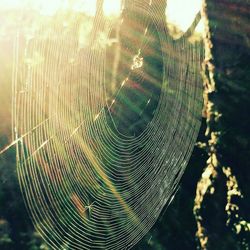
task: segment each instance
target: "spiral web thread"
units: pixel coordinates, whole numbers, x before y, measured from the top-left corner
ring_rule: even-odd
[[[191,42],[187,36],[174,40],[168,33],[161,1],[123,1],[120,15],[112,19],[105,16],[101,8],[97,7],[94,17],[69,9],[60,9],[52,18],[36,14],[25,25],[25,31],[18,31],[14,48],[15,52],[15,61],[13,73],[13,143],[17,143],[18,176],[25,203],[37,230],[52,249],[130,249],[147,233],[156,221],[164,207],[171,201],[190,156],[198,134],[203,103],[200,67],[203,56],[203,48],[202,41]],[[27,20],[23,14],[20,26]]]

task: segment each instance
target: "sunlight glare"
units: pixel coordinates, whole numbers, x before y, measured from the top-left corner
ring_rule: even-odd
[[[77,0],[79,1],[74,1],[73,7],[72,8],[74,11],[81,12],[89,16],[95,16],[96,12],[96,0],[79,0],[81,1]]]
[[[104,0],[103,7],[103,11],[105,16],[119,16],[121,11],[121,0]]]
[[[38,10],[41,15],[48,16],[54,16],[58,10],[59,10],[67,4],[67,1],[65,0],[55,0],[48,2],[49,1],[37,0],[35,2],[34,0],[34,5],[33,7]]]
[[[202,0],[184,0],[186,1],[180,0],[168,0],[167,5],[166,13],[167,23],[176,26],[180,31],[185,32],[190,27],[194,20],[197,14],[201,9]],[[202,29],[201,24],[198,29],[195,30],[199,33]]]
[[[25,7],[36,10],[37,11],[42,15],[47,16],[51,16],[55,15],[57,11],[64,9],[67,9],[70,5],[70,8],[74,11],[78,12],[82,12],[90,16],[95,16],[96,10],[96,0],[72,0],[74,1],[68,0],[55,0],[51,1],[47,0],[33,0],[35,1],[27,0],[0,0],[0,10],[3,9],[13,9]]]
[[[0,5],[0,9],[15,9],[20,8],[27,7],[30,9],[36,10],[37,11],[42,15],[48,16],[52,16],[60,9],[65,7],[66,6],[68,1],[66,0],[55,0],[51,1],[37,0],[33,1],[29,0],[1,0]]]
[[[22,6],[23,4],[22,5],[22,0],[1,0],[0,3],[0,10],[5,9],[9,9],[18,8]]]

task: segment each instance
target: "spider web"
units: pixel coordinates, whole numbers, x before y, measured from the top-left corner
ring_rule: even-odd
[[[123,1],[120,14],[107,17],[100,6],[102,1],[96,6],[95,16],[75,10],[73,5],[60,9],[50,17],[34,12],[27,17],[25,10],[21,16],[15,43],[15,60],[13,74],[13,145],[17,143],[17,164],[18,176],[25,203],[37,230],[53,249],[130,249],[147,233],[154,224],[165,206],[171,201],[189,159],[199,131],[203,103],[202,96],[201,63],[203,59],[203,45],[201,40],[191,39],[199,19],[199,14],[190,29],[178,39],[171,37],[168,31],[162,1],[136,1]]]

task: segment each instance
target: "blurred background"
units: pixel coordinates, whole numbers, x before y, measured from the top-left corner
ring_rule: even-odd
[[[204,29],[197,14],[201,8],[207,12],[202,14],[204,19],[209,21],[205,45],[207,53],[205,62],[203,66],[204,96],[204,106],[202,124],[197,143],[174,200],[164,211],[155,225],[138,245],[133,249],[179,250],[186,249],[206,249],[219,250],[250,249],[250,206],[249,189],[250,177],[249,173],[250,159],[249,131],[250,123],[249,107],[250,101],[250,66],[249,62],[250,32],[249,28],[250,2],[245,0],[226,0],[218,1],[212,0],[202,1],[207,4],[206,8],[202,7],[202,2],[193,0],[185,1],[170,0],[156,2],[162,6],[170,36],[174,39],[178,39],[188,32],[195,19],[198,20],[190,36],[195,41],[199,40]],[[70,4],[75,11],[74,18],[62,20],[66,29],[70,22],[74,22],[79,17],[85,25],[80,34],[80,44],[84,46],[87,29],[95,15],[98,4],[102,6],[103,15],[118,22],[121,2],[117,1],[85,1],[85,5],[77,1],[28,1],[27,6],[23,6],[23,2],[16,0],[6,1],[0,0],[0,151],[12,142],[11,128],[13,52],[17,29],[27,34],[32,34],[32,30],[25,30],[37,16],[41,16],[44,20],[52,20],[57,14],[58,7],[65,8]],[[26,210],[19,188],[16,170],[15,147],[11,147],[0,155],[0,249],[28,249],[32,250],[41,249],[50,249],[35,231]],[[114,25],[114,30],[109,38],[110,46],[109,52],[111,57],[116,58],[120,47],[117,41],[126,35],[121,27]],[[119,68],[114,64],[107,66],[113,69],[107,76],[111,84],[108,90],[112,103],[112,97],[117,90],[117,82],[124,77],[119,74]],[[152,58],[155,66],[159,60],[156,43]],[[22,27],[17,26],[20,16],[21,7],[26,21],[22,21]],[[142,125],[133,128],[133,133],[139,133]],[[127,29],[133,29],[128,21]],[[135,115],[131,114],[131,120],[136,119]],[[159,88],[153,90],[157,96]],[[155,107],[151,107],[150,115]],[[138,91],[135,85],[133,91]]]

